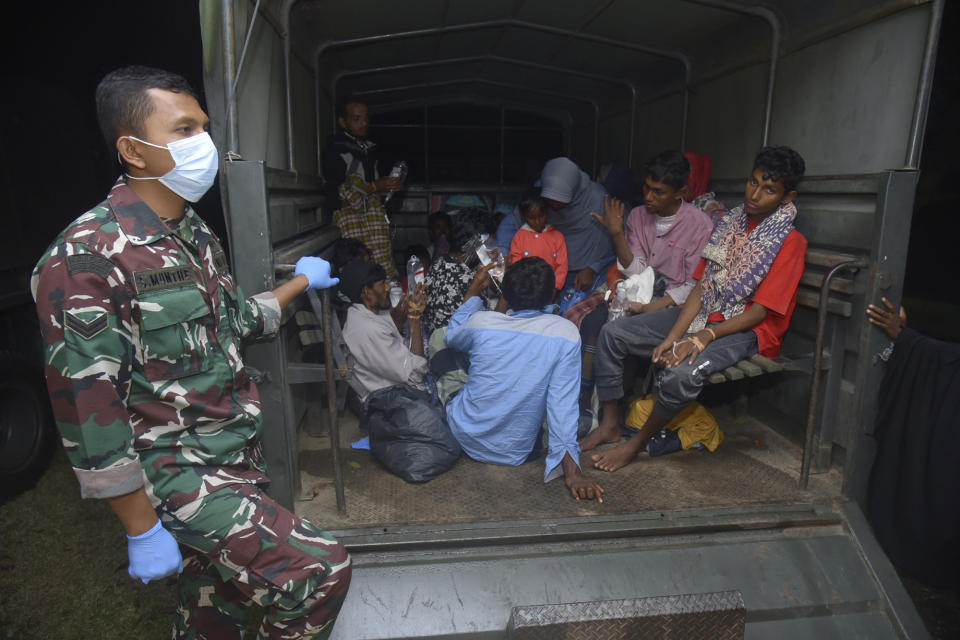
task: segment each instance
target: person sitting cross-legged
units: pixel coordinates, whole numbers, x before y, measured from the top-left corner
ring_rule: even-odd
[[[799,153],[787,147],[765,147],[758,153],[746,185],[745,202],[724,217],[704,249],[703,258],[693,277],[698,280],[683,306],[629,317],[603,326],[599,337],[595,373],[599,399],[604,404],[601,425],[581,441],[583,451],[620,440],[619,400],[622,396],[622,360],[628,355],[648,356],[663,369],[658,378],[658,392],[653,411],[638,433],[617,448],[592,455],[595,468],[612,472],[628,464],[655,434],[697,397],[707,377],[757,353],[775,358],[797,302],[797,288],[804,269],[807,240],[794,228],[796,188],[806,167]]]
[[[447,402],[447,420],[454,436],[468,456],[478,461],[504,465],[519,465],[543,455],[541,443],[545,424],[548,437],[544,482],[563,474],[567,488],[576,499],[602,499],[604,491],[600,484],[582,473],[579,465],[580,451],[577,441],[580,340],[576,326],[566,319],[540,311],[554,296],[555,278],[553,269],[541,258],[527,257],[507,267],[502,284],[502,291],[510,309],[507,313],[484,311],[479,294],[490,285],[489,265],[478,271],[468,290],[464,301],[451,319],[445,340],[447,346],[467,355],[470,363],[467,381]]]
[[[374,392],[391,386],[403,384],[418,390],[427,390],[422,378],[427,372],[427,362],[424,355],[420,326],[420,317],[426,302],[422,284],[406,300],[405,322],[409,322],[410,333],[413,337],[409,347],[404,343],[395,319],[391,314],[390,289],[384,268],[377,263],[355,260],[346,265],[341,274],[341,291],[354,302],[348,310],[346,324],[343,330],[343,338],[350,352],[356,382],[362,401]]]

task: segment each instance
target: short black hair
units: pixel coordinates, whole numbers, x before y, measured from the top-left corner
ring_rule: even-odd
[[[761,169],[764,173],[764,179],[782,180],[787,193],[794,191],[805,173],[805,162],[799,153],[787,146],[766,146],[759,151],[755,158],[752,170]]]
[[[647,173],[654,181],[667,184],[679,190],[688,184],[690,169],[689,160],[678,150],[668,150],[661,152],[649,160],[645,166]]]
[[[508,267],[504,276],[502,284],[502,291],[511,308],[516,311],[529,309],[540,310],[551,301],[554,295],[556,281],[554,271],[546,261],[539,257],[531,256],[517,261]]]
[[[160,69],[136,65],[121,68],[108,73],[100,82],[96,90],[95,98],[98,123],[107,146],[111,151],[115,149],[116,141],[123,131],[129,131],[143,138],[145,120],[153,113],[155,106],[152,99],[147,93],[149,89],[161,89],[178,93],[186,93],[199,101],[198,95],[186,79],[181,75]]]
[[[335,274],[340,272],[345,265],[354,260],[363,259],[365,253],[367,257],[371,255],[369,248],[361,240],[354,238],[340,238],[334,243],[333,254],[333,268]]]
[[[346,119],[347,115],[347,108],[349,104],[361,104],[366,105],[366,102],[354,96],[347,96],[338,100],[336,104],[336,113],[337,117]]]
[[[526,191],[522,197],[518,206],[518,209],[522,217],[528,209],[539,208],[547,210],[548,205],[545,199],[541,197],[539,189]]]

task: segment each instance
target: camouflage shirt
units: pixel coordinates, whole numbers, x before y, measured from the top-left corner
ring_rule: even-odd
[[[245,299],[229,272],[224,251],[209,227],[188,206],[182,220],[165,222],[121,180],[114,185],[106,200],[74,221],[56,239],[37,264],[31,281],[46,348],[46,377],[55,418],[84,497],[109,497],[128,493],[144,485],[155,507],[175,494],[195,494],[212,475],[224,483],[265,481],[258,445],[262,422],[257,389],[244,369],[240,351],[241,341],[278,331],[281,310],[275,296],[268,292]]]

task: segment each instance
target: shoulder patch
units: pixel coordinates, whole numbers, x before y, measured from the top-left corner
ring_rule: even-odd
[[[228,261],[225,253],[219,243],[213,244],[212,257],[215,269],[220,273],[228,271],[229,269]]]
[[[114,265],[109,259],[99,255],[93,254],[78,254],[66,256],[66,264],[70,273],[73,274],[84,272],[91,272],[106,278],[114,271]]]
[[[174,289],[193,285],[197,282],[192,268],[184,265],[133,272],[136,289],[138,294],[159,290]]]
[[[108,318],[106,312],[102,312],[91,319],[87,321],[70,312],[69,310],[65,310],[63,319],[65,327],[71,330],[86,340],[89,340],[103,331],[108,327]]]

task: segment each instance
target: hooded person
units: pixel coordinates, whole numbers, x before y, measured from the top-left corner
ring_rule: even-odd
[[[569,270],[564,289],[572,285],[579,290],[591,291],[602,282],[608,268],[615,258],[615,251],[609,235],[603,225],[589,214],[603,211],[606,189],[595,182],[569,158],[560,157],[549,160],[541,172],[541,197],[547,200],[551,210],[548,221],[564,235],[567,247]]]

